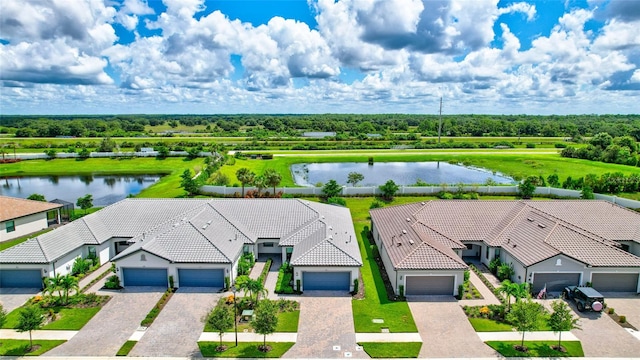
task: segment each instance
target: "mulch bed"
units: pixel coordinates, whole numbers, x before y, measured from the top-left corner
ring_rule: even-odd
[[[606,309],[603,311],[605,312],[619,325],[624,328],[632,329],[636,331],[638,331],[638,329],[636,328],[631,324],[626,321],[624,322],[620,322],[620,316],[617,314],[615,313],[611,314],[610,315]]]

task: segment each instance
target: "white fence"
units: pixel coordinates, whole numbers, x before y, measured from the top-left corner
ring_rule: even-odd
[[[455,186],[400,186],[397,194],[402,195],[433,195],[442,191],[457,192],[459,187]],[[480,194],[516,194],[518,191],[518,186],[464,186],[462,191],[469,192],[476,192]],[[582,191],[548,187],[538,187],[534,194],[573,198],[580,198]],[[200,188],[201,193],[208,194],[213,194],[225,196],[240,196],[242,191],[241,187],[214,186],[206,185]],[[281,192],[285,194],[308,196],[318,195],[322,195],[322,187],[277,187],[275,192]],[[377,187],[349,187],[343,186],[341,196],[353,196],[362,195],[367,196],[380,195],[382,191]],[[629,208],[640,209],[640,201],[600,194],[595,194],[595,199],[604,200]],[[245,187],[245,193],[250,190],[258,190],[254,187]],[[272,192],[273,188],[267,188],[262,190]]]
[[[148,152],[91,152],[89,155],[90,158],[102,158],[125,157],[154,157],[158,156],[159,151],[150,151]],[[49,159],[49,156],[43,153],[21,153],[16,155],[16,157],[23,160],[44,159]],[[80,158],[79,153],[67,153],[61,152],[55,154],[55,158]],[[179,157],[188,156],[188,152],[184,151],[169,151],[168,157]],[[211,156],[212,152],[200,152],[198,156],[200,157]],[[5,158],[13,158],[13,155],[9,154]]]

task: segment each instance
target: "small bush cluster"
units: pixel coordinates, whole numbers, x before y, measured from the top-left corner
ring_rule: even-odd
[[[264,267],[258,279],[262,285],[264,285],[269,271],[272,264],[272,260],[270,257],[266,262]]]
[[[475,272],[484,284],[493,292],[496,297],[503,305],[507,303],[505,299],[502,295],[491,283],[477,267],[473,265],[470,265],[470,269]]]
[[[162,309],[166,304],[170,298],[173,293],[173,289],[169,288],[163,295],[160,299],[143,320],[141,321],[140,325],[145,327],[149,327],[157,317]]]
[[[501,304],[502,305],[493,305],[471,306],[463,306],[463,309],[466,315],[471,318],[483,318],[496,320],[503,321],[505,313],[505,306]]]
[[[294,294],[295,292],[291,283],[293,279],[293,268],[287,263],[283,263],[279,270],[278,277],[275,290],[275,293],[282,294]]]
[[[255,261],[253,253],[246,253],[248,254],[244,254],[238,263],[238,274],[239,276],[244,275],[248,275],[255,263]]]

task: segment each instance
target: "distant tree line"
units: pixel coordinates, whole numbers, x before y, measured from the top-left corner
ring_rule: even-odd
[[[562,150],[561,156],[571,158],[576,158],[620,164],[634,166],[638,165],[640,162],[638,151],[638,144],[635,138],[630,136],[624,136],[613,138],[609,133],[599,133],[591,138],[587,147],[577,148],[571,147],[567,147]]]
[[[391,114],[299,114],[277,115],[240,114],[236,115],[138,115],[90,116],[0,116],[0,133],[12,133],[19,137],[57,137],[61,136],[84,137],[113,137],[134,136],[147,133],[147,126],[167,125],[172,128],[201,125],[195,132],[221,136],[246,136],[261,139],[274,136],[299,136],[305,131],[336,132],[338,138],[365,138],[367,134],[407,133],[423,136],[437,136],[439,119],[437,115]],[[506,115],[447,115],[442,118],[442,136],[524,136],[565,137],[575,139],[592,136],[599,133],[607,133],[614,137],[631,136],[640,141],[640,115],[570,115],[566,116]]]

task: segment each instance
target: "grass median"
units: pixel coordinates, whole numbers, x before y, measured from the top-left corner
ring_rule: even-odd
[[[417,358],[420,352],[422,345],[420,342],[400,342],[378,343],[358,343],[362,346],[364,351],[372,358]]]
[[[271,342],[267,341],[267,345],[271,346],[271,350],[265,353],[258,350],[258,346],[264,344],[261,342],[240,342],[236,347],[234,342],[223,342],[228,348],[222,352],[216,351],[216,348],[221,344],[218,342],[197,342],[201,352],[204,357],[226,358],[278,358],[285,354],[294,344],[293,342]]]
[[[29,340],[0,339],[0,356],[37,356],[43,354],[65,342],[65,340],[33,340],[33,348],[29,349],[30,345]]]
[[[522,341],[489,341],[485,343],[503,356],[508,357],[547,357],[551,358],[564,357],[584,357],[584,353],[580,341],[566,341],[562,342],[562,346],[567,350],[564,353],[553,349],[550,347],[557,345],[558,341],[525,341],[524,345],[528,348],[528,352],[520,352],[513,347],[516,345],[520,345]]]

